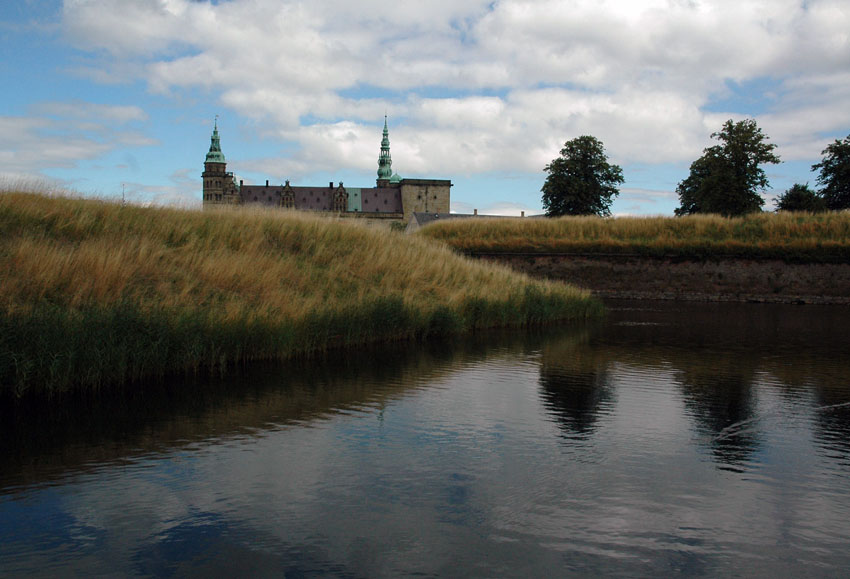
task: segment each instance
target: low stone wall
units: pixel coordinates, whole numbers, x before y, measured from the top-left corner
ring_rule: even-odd
[[[850,264],[808,264],[786,263],[780,260],[724,259],[701,261],[677,258],[655,258],[635,255],[557,254],[497,254],[475,253],[473,257],[499,262],[536,277],[562,280],[592,291],[599,296],[624,298],[717,301],[741,301],[830,304],[850,304]]]

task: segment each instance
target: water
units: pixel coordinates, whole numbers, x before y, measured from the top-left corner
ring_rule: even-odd
[[[842,307],[634,302],[612,302],[609,319],[580,327],[494,334],[415,347],[377,348],[298,365],[258,364],[229,376],[147,388],[141,393],[64,400],[48,412],[39,407],[5,405],[0,413],[0,576],[106,575],[336,577],[477,576],[837,576],[850,568],[850,309]]]

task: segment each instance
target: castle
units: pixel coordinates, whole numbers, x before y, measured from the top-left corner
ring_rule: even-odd
[[[282,185],[270,185],[267,179],[265,185],[245,185],[241,180],[237,182],[233,173],[227,172],[216,121],[211,138],[211,144],[204,163],[203,182],[203,204],[204,208],[225,205],[242,205],[330,213],[342,217],[362,218],[408,223],[415,212],[449,213],[451,180],[405,179],[392,172],[388,127],[386,116],[378,163],[376,187],[364,188],[344,187],[342,181],[335,187],[332,181],[327,187],[301,186],[291,186],[288,180]]]

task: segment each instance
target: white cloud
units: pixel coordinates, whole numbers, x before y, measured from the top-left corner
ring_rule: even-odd
[[[385,110],[390,113],[394,156],[407,173],[439,175],[509,170],[539,172],[569,138],[588,133],[599,137],[616,163],[682,163],[696,158],[726,118],[748,116],[747,110],[715,111],[708,106],[715,98],[735,99],[728,83],[746,84],[766,79],[776,88],[768,111],[757,118],[785,159],[815,159],[831,135],[849,131],[850,11],[843,2],[828,0],[720,0],[697,2],[681,0],[501,0],[444,0],[388,6],[375,0],[354,3],[337,0],[319,0],[306,4],[268,0],[235,0],[215,4],[176,0],[65,0],[63,16],[66,33],[77,46],[117,63],[124,63],[159,95],[200,88],[243,117],[254,119],[260,133],[301,146],[293,156],[276,163],[288,172],[372,166],[379,136],[375,128]]]
[[[148,115],[140,108],[135,106],[109,105],[78,101],[74,102],[53,102],[35,103],[30,110],[35,114],[70,119],[80,119],[116,122],[122,124],[134,121],[144,121],[148,119]]]
[[[17,179],[23,176],[39,179],[45,178],[44,170],[63,168],[74,168],[80,161],[97,159],[120,147],[133,147],[156,145],[156,141],[135,130],[125,127],[129,122],[145,121],[148,117],[140,108],[133,106],[118,106],[81,102],[49,102],[33,104],[30,108],[31,116],[0,116],[0,134],[6,135],[0,147],[0,177]]]

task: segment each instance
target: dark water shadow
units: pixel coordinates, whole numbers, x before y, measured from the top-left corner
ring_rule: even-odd
[[[611,411],[616,399],[616,389],[612,384],[612,367],[618,363],[646,371],[641,376],[671,374],[684,402],[687,415],[692,418],[697,438],[721,468],[738,471],[751,461],[761,445],[756,412],[757,381],[768,379],[789,402],[810,403],[810,392],[816,392],[817,405],[824,406],[849,402],[847,383],[841,376],[850,376],[850,308],[839,306],[794,306],[775,304],[739,304],[610,300],[608,320],[560,342],[551,342],[543,349],[541,371],[541,399],[568,437],[592,437],[600,418]],[[843,407],[817,414],[825,442],[833,452],[843,448],[832,439],[849,440],[850,408]]]
[[[226,373],[147,382],[93,392],[73,392],[51,398],[0,399],[0,488],[49,483],[52,479],[117,461],[125,461],[172,450],[205,440],[260,436],[266,431],[309,423],[337,413],[373,409],[416,391],[465,366],[492,358],[535,350],[552,333],[574,332],[573,328],[550,328],[536,331],[500,330],[418,343],[386,344],[346,351],[335,351],[305,359],[286,362],[257,362],[229,369]]]
[[[611,359],[589,345],[591,333],[598,330],[599,324],[568,336],[554,337],[542,349],[539,384],[542,402],[547,411],[555,420],[566,439],[587,440],[592,438],[601,417],[610,412],[614,398],[614,390],[611,384],[608,369]]]

